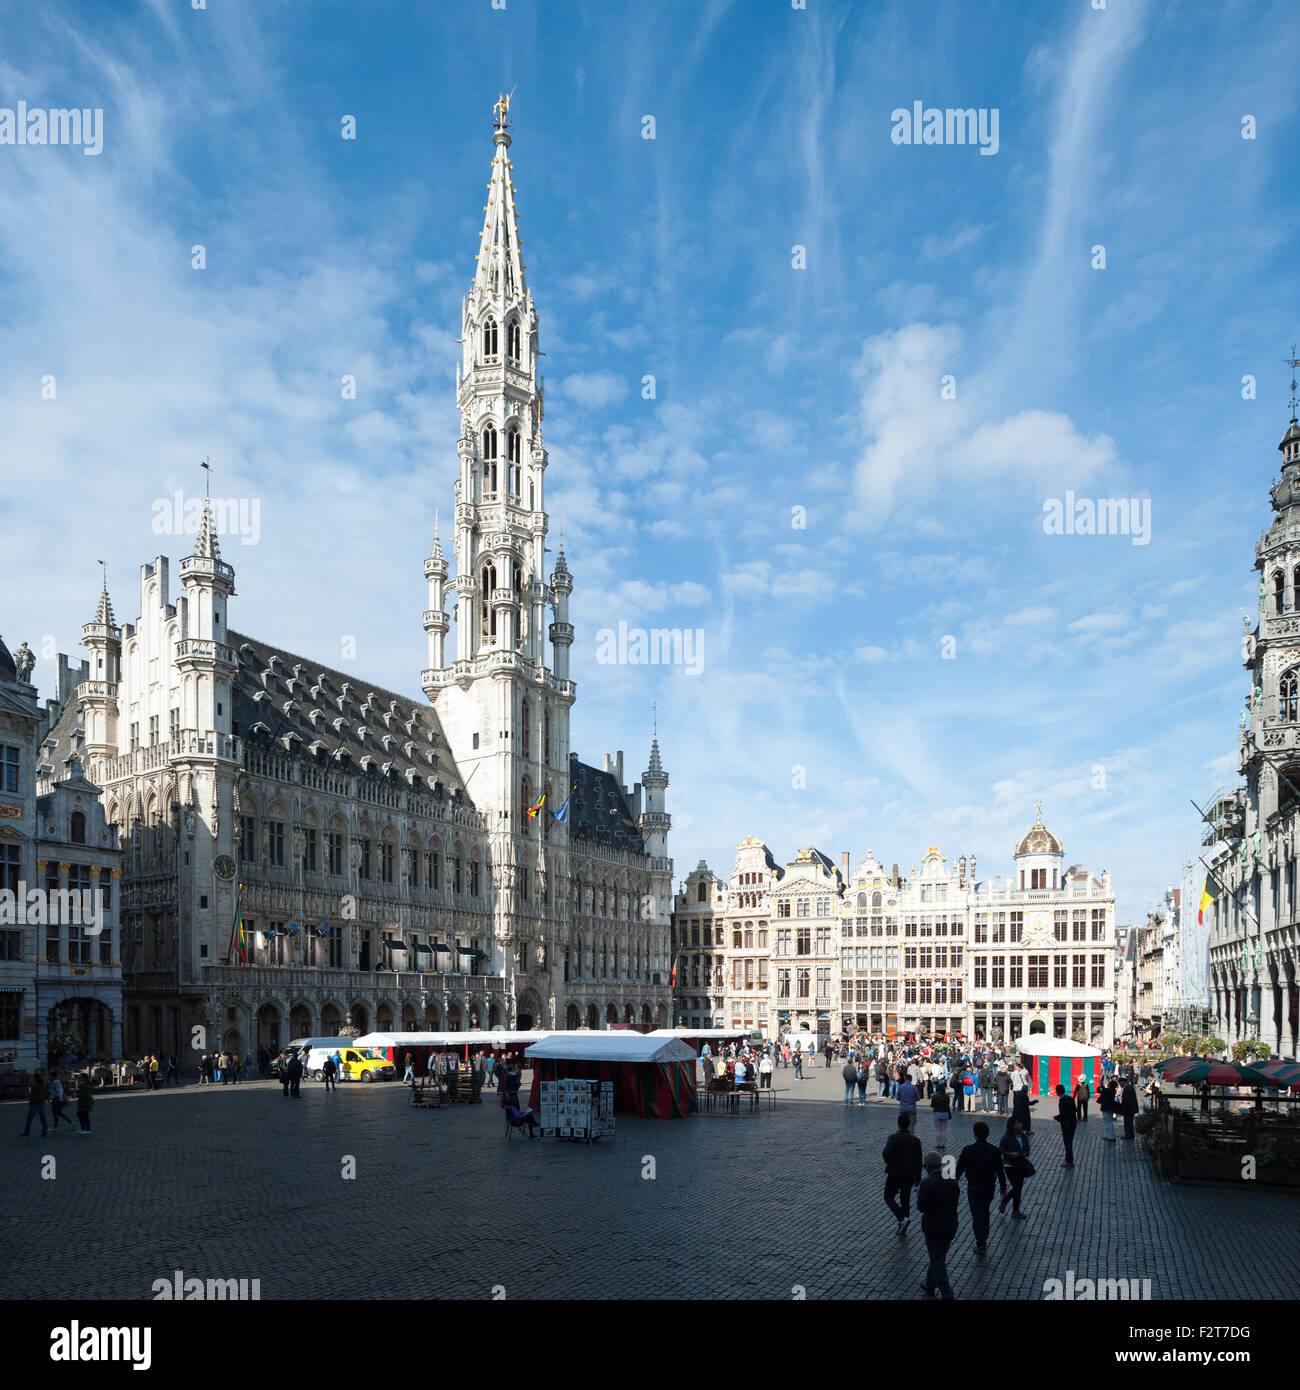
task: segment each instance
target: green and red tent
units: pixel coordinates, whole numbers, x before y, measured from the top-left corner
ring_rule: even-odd
[[[1014,1044],[1029,1075],[1031,1096],[1053,1096],[1059,1083],[1069,1095],[1080,1078],[1087,1080],[1094,1096],[1102,1079],[1102,1060],[1100,1049],[1065,1038],[1051,1037],[1042,1032],[1021,1036]]]

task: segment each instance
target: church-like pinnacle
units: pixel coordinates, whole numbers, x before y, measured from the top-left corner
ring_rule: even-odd
[[[220,548],[210,498],[205,498],[204,509],[194,553],[196,556],[215,560],[220,558]]]

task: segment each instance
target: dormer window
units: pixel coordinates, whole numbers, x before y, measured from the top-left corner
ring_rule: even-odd
[[[521,353],[521,341],[520,326],[517,319],[512,319],[507,325],[507,353],[511,362],[518,365]]]
[[[498,355],[498,330],[496,322],[493,318],[488,318],[483,324],[483,348],[485,360],[495,360]]]

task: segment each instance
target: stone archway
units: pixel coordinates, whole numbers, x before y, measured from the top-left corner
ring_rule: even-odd
[[[418,1031],[417,1024],[417,1010],[413,1004],[407,1003],[402,1005],[402,1017],[401,1032],[413,1032]]]
[[[392,1004],[384,1003],[379,1005],[376,1011],[376,1032],[394,1032],[394,1012]]]
[[[618,1005],[611,1003],[606,1007],[605,1019],[606,1023],[610,1024],[619,1022],[619,1016]]]
[[[471,999],[468,1005],[467,1014],[469,1031],[481,1031],[482,1025],[482,1004],[476,999]]]
[[[566,1015],[566,1029],[571,1031],[579,1029],[581,1025],[581,1013],[579,1007],[576,1003],[570,1003],[567,1008]]]
[[[516,1008],[516,1029],[523,1031],[546,1026],[541,1001],[535,990],[530,987],[519,996]]]
[[[667,1026],[667,1006],[661,1003],[658,1007],[656,1013],[656,1026],[661,1028]]]
[[[650,1025],[651,1021],[651,1009],[649,1004],[643,1004],[641,1011],[641,1022],[645,1025]]]
[[[488,1023],[489,1029],[495,1030],[500,1028],[502,1024],[502,1013],[501,1006],[495,1000],[489,1005],[488,1018]]]
[[[448,1002],[447,1011],[447,1024],[446,1031],[453,1032],[463,1031],[464,1010],[462,1005],[457,1001]]]
[[[597,1006],[594,1002],[588,1005],[586,1020],[586,1026],[590,1029],[595,1030],[599,1028],[600,1024],[599,1012]]]
[[[83,996],[72,996],[61,1001],[49,1009],[46,1018],[46,1041],[57,1031],[66,1029],[75,1034],[80,1042],[79,1058],[108,1056],[112,1046],[112,1013],[108,1006],[100,1000]],[[47,1053],[44,1064],[51,1065],[53,1061]],[[66,1057],[60,1065],[67,1065]]]
[[[337,1036],[343,1024],[343,1019],[339,1007],[332,1002],[324,1005],[321,1010],[321,1037]]]
[[[257,1010],[256,1029],[257,1046],[259,1050],[264,1047],[268,1049],[272,1057],[278,1054],[285,1040],[281,1039],[282,1017],[279,1007],[275,1003],[265,1002]]]
[[[299,1002],[292,1006],[290,1011],[289,1034],[289,1041],[313,1036],[312,1009],[306,1002]]]
[[[636,1010],[633,1004],[629,1003],[625,1005],[624,1014],[624,1022],[628,1024],[634,1024],[636,1021]]]
[[[442,1031],[442,1015],[440,1007],[436,1002],[429,1002],[425,1008],[425,1022],[427,1031],[434,1032]]]
[[[362,1036],[370,1032],[370,1010],[365,1003],[356,1000],[350,1010],[352,1026],[356,1028],[358,1035]]]

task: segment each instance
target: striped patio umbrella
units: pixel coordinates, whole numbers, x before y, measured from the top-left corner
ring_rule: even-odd
[[[1254,1064],[1254,1070],[1271,1078],[1271,1084],[1280,1087],[1289,1087],[1300,1092],[1300,1063],[1274,1060],[1266,1062]]]
[[[1179,1084],[1206,1081],[1213,1085],[1238,1086],[1266,1086],[1278,1084],[1265,1075],[1256,1066],[1218,1061],[1212,1058],[1192,1057],[1175,1057],[1157,1064],[1157,1069],[1165,1081]]]

